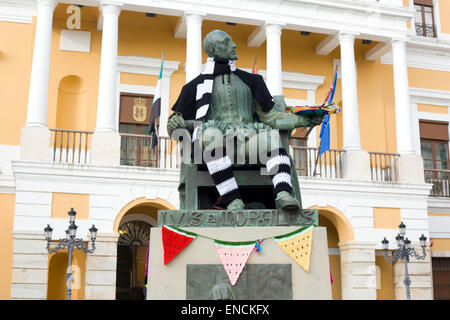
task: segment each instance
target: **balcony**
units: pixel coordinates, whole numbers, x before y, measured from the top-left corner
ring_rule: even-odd
[[[430,192],[430,196],[435,197],[450,197],[450,170],[425,169],[425,182],[432,184],[432,188]]]
[[[421,36],[433,38],[437,38],[436,27],[435,25],[424,24],[420,23],[416,23],[415,26],[416,31],[416,35]]]
[[[125,166],[144,167],[164,169],[179,169],[181,160],[179,144],[167,137],[160,137],[157,145],[154,149],[150,149],[151,137],[147,135],[121,133],[120,165]],[[290,146],[295,168],[299,177],[307,177],[317,179],[345,179],[345,174],[343,166],[345,150],[341,149],[331,149],[318,156],[318,147]],[[58,129],[51,129],[51,162],[70,164],[90,164],[90,143],[93,132],[89,131]],[[370,161],[370,181],[375,182],[396,182],[398,178],[397,162],[399,155],[395,153],[368,152]],[[425,169],[425,182],[433,185],[429,196],[438,197],[450,197],[450,170]]]

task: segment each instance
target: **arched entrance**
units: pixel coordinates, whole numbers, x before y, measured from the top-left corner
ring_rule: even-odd
[[[116,299],[121,300],[143,300],[145,296],[147,258],[150,236],[150,229],[152,226],[147,222],[140,220],[134,220],[123,223],[119,228],[119,236],[117,252],[116,283]]]
[[[151,201],[144,198],[140,198],[133,201],[126,205],[117,216],[115,224],[115,228],[119,234],[117,249],[116,282],[116,300],[144,300],[146,296],[147,272],[150,236],[151,232],[151,228],[157,225],[157,211],[163,209],[175,209],[166,201],[159,199]]]
[[[319,226],[327,228],[327,237],[329,252],[329,259],[332,282],[331,286],[332,292],[332,300],[342,300],[341,264],[341,259],[339,247],[338,243],[348,241],[354,239],[353,229],[350,223],[343,213],[336,209],[331,207],[319,207],[315,206],[308,209],[318,209],[319,217]]]

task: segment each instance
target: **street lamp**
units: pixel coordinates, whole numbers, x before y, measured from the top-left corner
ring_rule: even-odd
[[[423,251],[423,255],[421,256],[416,253],[415,248],[411,247],[411,241],[406,237],[405,239],[406,231],[406,226],[402,221],[399,227],[399,233],[396,237],[397,247],[393,253],[392,258],[388,258],[388,254],[389,242],[386,237],[381,241],[384,252],[384,257],[387,262],[396,262],[400,258],[404,260],[405,276],[404,282],[406,289],[406,299],[411,300],[410,289],[411,280],[408,273],[408,264],[410,256],[414,256],[416,259],[421,260],[425,259],[426,255],[427,238],[423,235],[419,238],[421,247]]]
[[[71,285],[73,280],[72,267],[72,255],[74,248],[83,250],[83,252],[92,254],[95,250],[95,241],[97,234],[97,229],[94,225],[89,229],[91,241],[91,245],[92,249],[88,249],[88,245],[84,244],[82,239],[76,237],[76,233],[77,227],[75,223],[76,211],[72,208],[68,213],[69,217],[69,228],[65,231],[66,237],[65,239],[60,239],[56,247],[52,249],[50,247],[50,243],[52,236],[52,229],[49,224],[44,228],[45,238],[47,242],[46,248],[49,254],[56,253],[62,249],[67,248],[68,252],[68,256],[69,260],[66,278],[67,288],[67,300],[71,300]]]

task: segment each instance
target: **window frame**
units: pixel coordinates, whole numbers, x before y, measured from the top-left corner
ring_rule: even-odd
[[[417,12],[418,11],[416,6],[419,6],[420,8],[421,17],[421,21],[415,21],[416,35],[427,37],[429,37],[427,31],[427,26],[431,26],[433,31],[433,35],[432,38],[437,38],[437,29],[436,25],[435,18],[434,6],[432,1],[417,1],[417,0],[413,2],[414,8]],[[431,25],[427,24],[426,25],[425,12],[425,8],[431,8],[432,23]],[[421,35],[417,33],[417,27],[419,24],[422,28],[422,33]]]

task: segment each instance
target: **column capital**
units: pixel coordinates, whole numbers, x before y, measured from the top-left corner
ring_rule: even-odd
[[[391,37],[390,43],[392,47],[405,47],[408,39],[405,37],[393,37],[392,39]]]
[[[109,14],[107,13],[116,14],[120,14],[123,4],[124,3],[112,1],[101,1],[101,5],[99,8],[103,15],[104,14]]]
[[[271,21],[266,21],[264,24],[264,26],[266,33],[280,33],[280,35],[283,28],[286,24],[281,22]]]
[[[206,16],[206,13],[193,11],[185,11],[183,17],[186,21],[187,22],[196,22],[201,23]]]
[[[41,6],[47,6],[52,8],[53,9],[54,9],[58,1],[56,0],[36,0],[37,5],[38,7]]]
[[[337,35],[340,43],[345,42],[350,42],[348,41],[354,42],[355,38],[360,35],[359,34],[359,33],[354,32],[350,31],[339,31]]]

